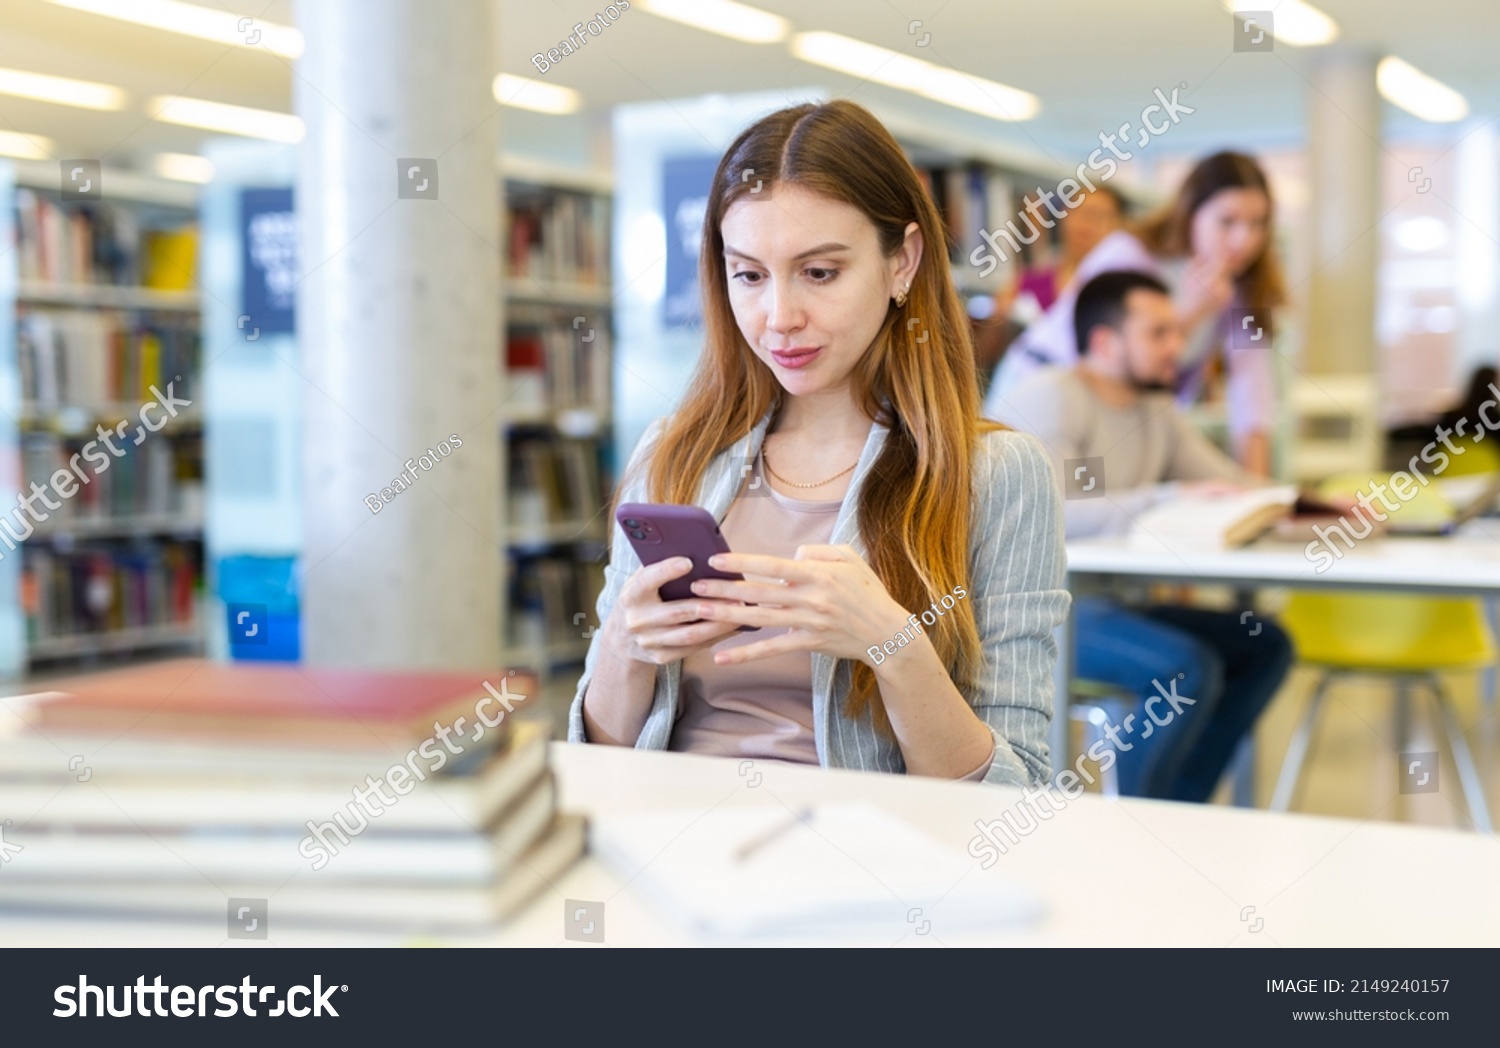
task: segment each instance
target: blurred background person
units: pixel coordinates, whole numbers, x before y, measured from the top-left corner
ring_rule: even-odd
[[[1108,186],[1101,184],[1092,190],[1085,192],[1077,207],[1068,211],[1066,219],[1057,223],[1058,245],[1048,256],[1020,269],[1015,278],[996,292],[990,317],[975,322],[974,329],[976,356],[980,372],[981,390],[985,389],[1009,346],[1026,326],[1038,320],[1056,301],[1060,293],[1072,280],[1084,258],[1107,236],[1121,228],[1127,214],[1123,198]]]
[[[1174,405],[1172,394],[1185,339],[1168,287],[1156,277],[1136,271],[1109,271],[1092,279],[1076,293],[1076,336],[1080,359],[1074,366],[1037,369],[1001,400],[1002,420],[1043,440],[1061,480],[1065,461],[1098,457],[1108,486],[1105,498],[1067,498],[1064,513],[1067,540],[1128,533],[1137,513],[1182,494],[1213,495],[1255,482],[1195,428]],[[1263,621],[1252,635],[1235,612],[1165,604],[1132,607],[1107,598],[1088,596],[1076,598],[1076,672],[1080,679],[1104,682],[1139,699],[1122,717],[1123,741],[1118,744],[1119,787],[1122,794],[1198,802],[1208,801],[1240,742],[1279,689],[1293,662],[1292,643],[1275,623]],[[1181,717],[1165,716],[1168,681],[1173,695],[1190,698]]]
[[[1132,229],[1107,233],[1077,266],[1072,287],[1064,286],[1042,317],[1018,337],[1000,365],[986,400],[986,413],[995,418],[1003,396],[1026,375],[1044,366],[1070,364],[1078,358],[1072,320],[1077,286],[1107,270],[1132,269],[1160,275],[1172,290],[1175,309],[1187,340],[1179,372],[1180,403],[1189,403],[1203,396],[1210,376],[1222,369],[1231,447],[1241,466],[1258,477],[1271,474],[1270,432],[1276,403],[1273,312],[1285,299],[1284,281],[1273,243],[1273,202],[1268,180],[1253,158],[1238,152],[1219,152],[1197,163],[1167,206]],[[1230,338],[1232,327],[1250,317],[1244,338]]]

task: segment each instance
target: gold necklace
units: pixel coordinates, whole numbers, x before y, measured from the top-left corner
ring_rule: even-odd
[[[763,441],[761,452],[762,461],[773,477],[782,483],[798,489],[807,489],[824,486],[852,471],[858,465],[858,460],[850,466],[840,471],[831,477],[823,481],[814,483],[803,483],[793,482],[783,477],[772,468],[767,454],[767,450]]]

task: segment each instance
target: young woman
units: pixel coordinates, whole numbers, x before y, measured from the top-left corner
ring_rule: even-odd
[[[1190,339],[1183,366],[1182,396],[1186,402],[1197,398],[1211,369],[1222,366],[1225,373],[1229,431],[1235,456],[1248,471],[1265,477],[1270,472],[1270,435],[1275,407],[1274,355],[1271,347],[1275,309],[1285,299],[1285,286],[1273,244],[1273,203],[1268,180],[1253,157],[1226,151],[1199,161],[1169,205],[1131,232],[1122,230],[1105,237],[1078,266],[1073,282],[1040,320],[1015,340],[991,385],[986,415],[1003,417],[1002,400],[1021,378],[1043,365],[1071,365],[1078,359],[1073,320],[1075,290],[1105,270],[1139,269],[1162,278],[1173,288],[1179,318]],[[1242,333],[1230,329],[1248,314],[1253,324]]]
[[[710,193],[700,262],[705,301],[705,348],[683,403],[642,437],[620,486],[619,501],[697,504],[714,514],[732,551],[711,563],[747,580],[695,583],[696,599],[662,602],[657,589],[691,570],[685,558],[643,567],[622,534],[615,535],[595,634],[570,717],[570,739],[580,741],[1012,784],[1043,783],[1050,773],[1046,734],[1052,706],[1055,629],[1067,609],[1059,497],[1046,454],[1034,440],[981,419],[966,320],[950,278],[940,217],[895,140],[866,110],[846,100],[773,112],[741,134],[721,160]]]

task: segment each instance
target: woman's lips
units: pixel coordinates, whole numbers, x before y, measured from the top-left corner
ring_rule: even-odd
[[[777,364],[788,369],[798,369],[804,367],[813,361],[820,352],[819,347],[796,347],[785,350],[776,350],[770,351],[770,355]]]

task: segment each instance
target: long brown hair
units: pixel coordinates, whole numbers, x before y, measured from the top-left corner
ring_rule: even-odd
[[[1240,304],[1256,312],[1257,322],[1269,327],[1273,309],[1286,299],[1286,287],[1275,248],[1274,201],[1269,181],[1254,157],[1242,153],[1226,151],[1205,158],[1195,166],[1169,205],[1140,223],[1135,232],[1149,251],[1161,257],[1180,257],[1192,254],[1191,229],[1193,219],[1200,207],[1220,191],[1231,189],[1257,190],[1264,194],[1269,205],[1265,243],[1259,256],[1235,281]]]
[[[780,400],[780,384],[742,337],[729,301],[721,223],[728,208],[758,186],[796,185],[859,209],[875,226],[882,252],[889,258],[902,246],[907,225],[915,220],[925,246],[904,307],[890,302],[883,326],[851,375],[852,395],[867,415],[890,428],[888,438],[858,492],[857,521],[871,567],[895,601],[908,610],[923,608],[967,581],[973,456],[980,434],[1002,427],[982,419],[968,322],[950,277],[943,221],[918,176],[893,137],[865,108],[845,100],[790,107],[766,116],[740,134],[719,163],[709,195],[699,264],[704,303],[704,349],[681,405],[667,421],[649,463],[648,488],[652,501],[691,503],[711,459],[749,433]],[[961,601],[930,628],[932,644],[960,689],[973,679],[982,650],[971,601]],[[870,667],[855,662],[846,714],[856,718],[869,709],[879,730],[890,738],[890,726]]]

